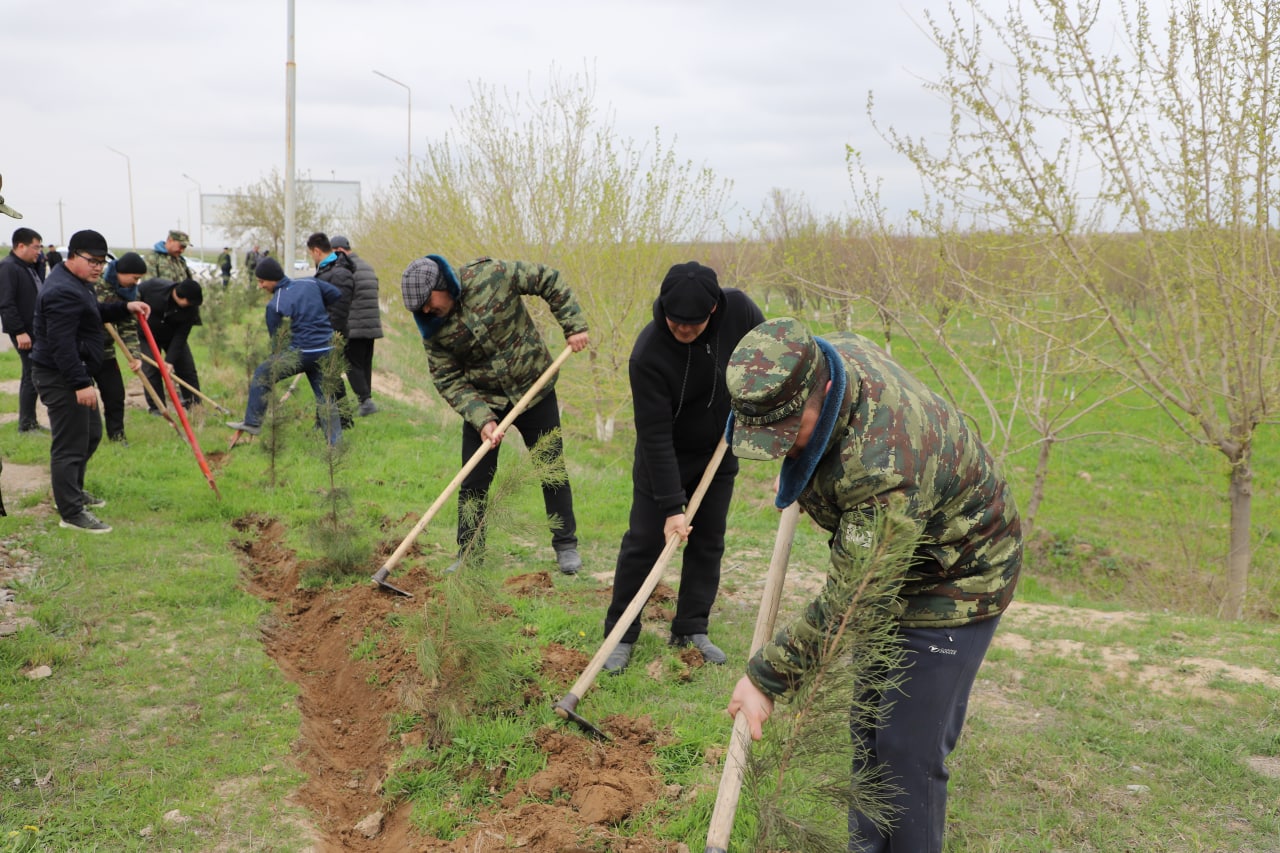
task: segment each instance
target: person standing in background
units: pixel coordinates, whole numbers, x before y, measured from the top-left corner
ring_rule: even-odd
[[[31,228],[21,227],[12,232],[11,253],[0,263],[0,323],[18,353],[20,364],[18,433],[33,433],[48,430],[37,421],[37,391],[32,379],[30,355],[33,344],[32,330],[35,308],[39,289],[44,279],[36,265],[42,249],[42,236]]]
[[[366,416],[379,410],[372,399],[372,368],[375,340],[383,336],[379,295],[379,279],[373,266],[353,252],[346,236],[335,235],[329,240],[333,251],[346,257],[354,266],[354,285],[347,321],[347,339],[346,356],[348,367],[347,376],[352,388],[359,401],[357,415]]]

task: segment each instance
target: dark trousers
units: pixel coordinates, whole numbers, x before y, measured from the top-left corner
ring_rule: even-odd
[[[317,423],[324,431],[330,445],[337,444],[342,434],[342,426],[336,405],[330,405],[323,388],[322,381],[323,375],[321,361],[330,353],[324,352],[292,352],[287,355],[283,353],[271,356],[257,367],[251,380],[244,423],[256,427],[261,427],[268,405],[267,393],[273,382],[302,373],[307,377],[317,404]]]
[[[124,423],[126,392],[121,371],[113,351],[105,356],[102,367],[93,377],[100,393],[104,418],[106,423],[106,435],[111,438],[122,438],[124,434]]]
[[[718,593],[728,510],[733,493],[736,470],[724,472],[723,465],[712,481],[693,520],[689,540],[684,544],[676,613],[671,624],[671,633],[676,636],[708,633],[709,614]],[[662,532],[668,515],[656,505],[652,497],[634,488],[628,529],[623,537],[615,569],[611,602],[605,620],[605,636],[611,632],[648,577],[666,545]],[[683,473],[685,495],[692,495],[705,472],[705,461],[703,467]],[[635,644],[640,634],[641,620],[638,612],[620,641]]]
[[[18,421],[19,429],[28,429],[35,428],[38,424],[36,412],[36,405],[38,397],[37,390],[32,378],[32,364],[29,359],[30,350],[18,349],[16,336],[11,335],[10,339],[20,358],[21,372],[19,387],[19,417]]]
[[[489,451],[460,484],[457,538],[460,551],[473,543],[481,549],[484,545],[484,509],[488,493],[497,469],[498,451]],[[552,546],[557,551],[577,547],[577,540],[571,488],[567,481],[558,487],[544,483],[542,489],[546,514],[557,519],[552,530]],[[553,390],[545,399],[521,413],[513,422],[529,449],[544,437],[561,426],[557,398]],[[462,458],[465,465],[483,444],[479,432],[464,420],[462,434]],[[563,465],[563,440],[557,438],[551,451],[555,464]],[[478,510],[472,519],[463,509],[469,502]],[[498,414],[499,420],[504,419],[510,411],[510,407]]]
[[[60,371],[33,364],[33,378],[40,397],[48,412],[51,429],[50,463],[52,488],[57,509],[63,519],[69,519],[83,510],[83,485],[88,462],[102,439],[102,425],[97,409],[77,404],[75,391]]]
[[[346,344],[346,358],[348,363],[347,378],[358,401],[362,403],[371,397],[371,384],[372,364],[375,340],[371,338],[349,339]]]
[[[174,375],[196,389],[200,388],[198,375],[194,358],[184,333],[167,343],[156,341],[167,362],[172,365]],[[144,374],[166,406],[168,405],[167,390],[159,370],[144,361],[143,366]],[[197,401],[195,394],[174,381],[174,386],[184,408],[190,409]],[[148,395],[148,406],[151,411],[157,411],[156,403]],[[143,344],[144,350],[150,358],[154,357],[144,339]]]
[[[945,761],[957,743],[964,722],[971,688],[998,624],[999,618],[955,628],[899,628],[899,638],[906,655],[900,686],[879,696],[880,706],[886,715],[880,727],[855,727],[852,735],[866,746],[872,764],[880,766],[882,775],[902,790],[887,801],[900,809],[893,829],[885,835],[856,810],[849,813],[850,851],[857,853],[942,853],[949,774]]]

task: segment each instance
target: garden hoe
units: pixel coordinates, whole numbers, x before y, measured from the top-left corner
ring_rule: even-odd
[[[371,580],[383,589],[411,598],[412,594],[389,583],[386,579],[391,570],[396,566],[428,523],[467,476],[494,445],[487,438],[445,488],[379,570],[371,576]],[[513,422],[528,406],[536,394],[543,388],[573,351],[569,346],[563,351],[512,408],[510,412],[498,425],[495,433],[502,435]]]
[[[605,733],[576,712],[576,707],[581,698],[593,683],[610,655],[648,600],[681,542],[679,535],[672,534],[644,582],[582,674],[569,691],[554,707],[558,715],[575,723],[586,732],[600,739],[609,739]],[[722,436],[685,511],[686,523],[691,526],[696,512],[719,467],[727,449],[727,443]]]
[[[726,853],[742,785],[747,753],[750,745],[750,732],[745,715],[739,711],[735,718],[717,797],[714,807],[704,853]],[[771,636],[778,608],[799,514],[799,502],[792,504],[782,513],[750,648],[748,659],[756,653]]]

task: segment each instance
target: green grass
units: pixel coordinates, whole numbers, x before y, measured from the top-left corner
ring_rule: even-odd
[[[1280,850],[1280,780],[1251,768],[1280,754],[1280,690],[1274,681],[1280,589],[1279,435],[1265,426],[1256,447],[1251,622],[1225,623],[1212,619],[1226,544],[1226,483],[1219,459],[1181,446],[1161,414],[1134,404],[1104,415],[1113,430],[1156,440],[1118,437],[1059,445],[1018,602],[1093,608],[1125,616],[1076,621],[1010,613],[981,674],[965,734],[952,762],[949,851]],[[292,400],[274,487],[259,443],[238,449],[216,475],[222,501],[216,499],[187,448],[163,421],[129,410],[130,448],[104,444],[90,464],[87,487],[110,501],[101,513],[116,531],[96,538],[61,531],[50,514],[29,512],[48,497],[5,498],[12,515],[0,521],[1,548],[28,550],[41,567],[17,592],[37,624],[0,641],[0,851],[38,826],[38,850],[297,850],[308,843],[288,794],[301,781],[288,758],[300,724],[294,690],[263,651],[260,629],[271,608],[242,589],[233,521],[251,513],[280,518],[302,559],[317,557],[311,529],[326,513],[327,472],[305,392]],[[508,597],[511,631],[530,624],[537,631],[511,665],[536,681],[531,648],[554,641],[591,656],[599,646],[611,571],[629,509],[631,440],[626,429],[608,446],[587,437],[591,416],[578,400],[565,400],[569,462],[586,568],[577,578],[555,575],[537,488],[518,488],[509,508],[527,523],[494,532],[490,546],[497,578],[545,568],[556,588],[543,597]],[[699,668],[685,681],[651,605],[632,665],[623,676],[599,678],[578,709],[589,720],[648,714],[665,736],[655,766],[681,797],[660,800],[616,829],[620,835],[647,833],[701,848],[719,777],[716,754],[729,740],[725,706],[741,665]],[[381,414],[359,421],[337,481],[350,493],[349,522],[369,540],[398,542],[460,466],[457,418],[437,403],[423,408],[383,397]],[[559,723],[551,707],[564,687],[541,683],[547,702],[524,713],[468,719],[445,748],[408,748],[388,789],[414,800],[414,821],[424,832],[463,835],[470,816],[539,768],[529,733]],[[745,659],[777,521],[768,493],[774,466],[744,462],[731,514],[721,598],[713,615],[713,635],[735,662]],[[374,369],[397,375],[406,389],[431,390],[424,359],[398,318]],[[196,353],[206,391],[240,415],[244,400],[242,359],[229,351]],[[454,507],[450,500],[420,538],[421,561],[439,569],[453,557]],[[13,423],[0,425],[0,454],[6,462],[47,465],[48,440],[17,435]],[[793,578],[812,577],[825,563],[825,535],[803,522],[792,553]],[[348,652],[367,661],[422,628],[407,617],[367,632]],[[222,449],[229,434],[213,414],[196,428],[206,454]],[[1025,454],[1006,465],[1018,489],[1025,489],[1035,458]],[[422,719],[410,708],[386,722],[392,734],[413,729]],[[0,379],[17,378],[17,358],[0,353]],[[504,468],[518,468],[519,442],[501,450]],[[1273,679],[1218,673],[1210,660]],[[23,674],[37,664],[52,667],[52,677],[33,681]],[[483,781],[497,767],[503,779],[496,796]],[[244,333],[230,328],[218,340],[241,341]],[[14,395],[0,395],[3,411],[17,408]],[[805,600],[795,591],[783,618]],[[165,821],[175,808],[190,821]]]

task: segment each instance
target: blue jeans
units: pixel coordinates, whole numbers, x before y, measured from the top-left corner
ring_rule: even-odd
[[[338,409],[332,400],[327,400],[322,385],[322,373],[320,362],[328,354],[328,350],[319,352],[306,352],[292,351],[271,356],[257,367],[251,380],[244,424],[260,428],[267,408],[267,392],[273,382],[302,373],[306,375],[316,400],[319,422],[326,425],[326,437],[330,445],[337,444],[341,438],[342,430]],[[287,358],[293,362],[292,366],[282,366],[281,362]]]
[[[893,829],[886,835],[860,813],[849,811],[850,849],[854,853],[938,853],[942,852],[949,773],[945,761],[957,743],[965,718],[970,691],[999,621],[999,617],[957,628],[899,628],[899,640],[906,654],[901,686],[878,697],[885,715],[879,727],[855,727],[851,734],[867,748],[870,763],[879,767],[882,777],[902,790],[888,801],[899,809]]]

